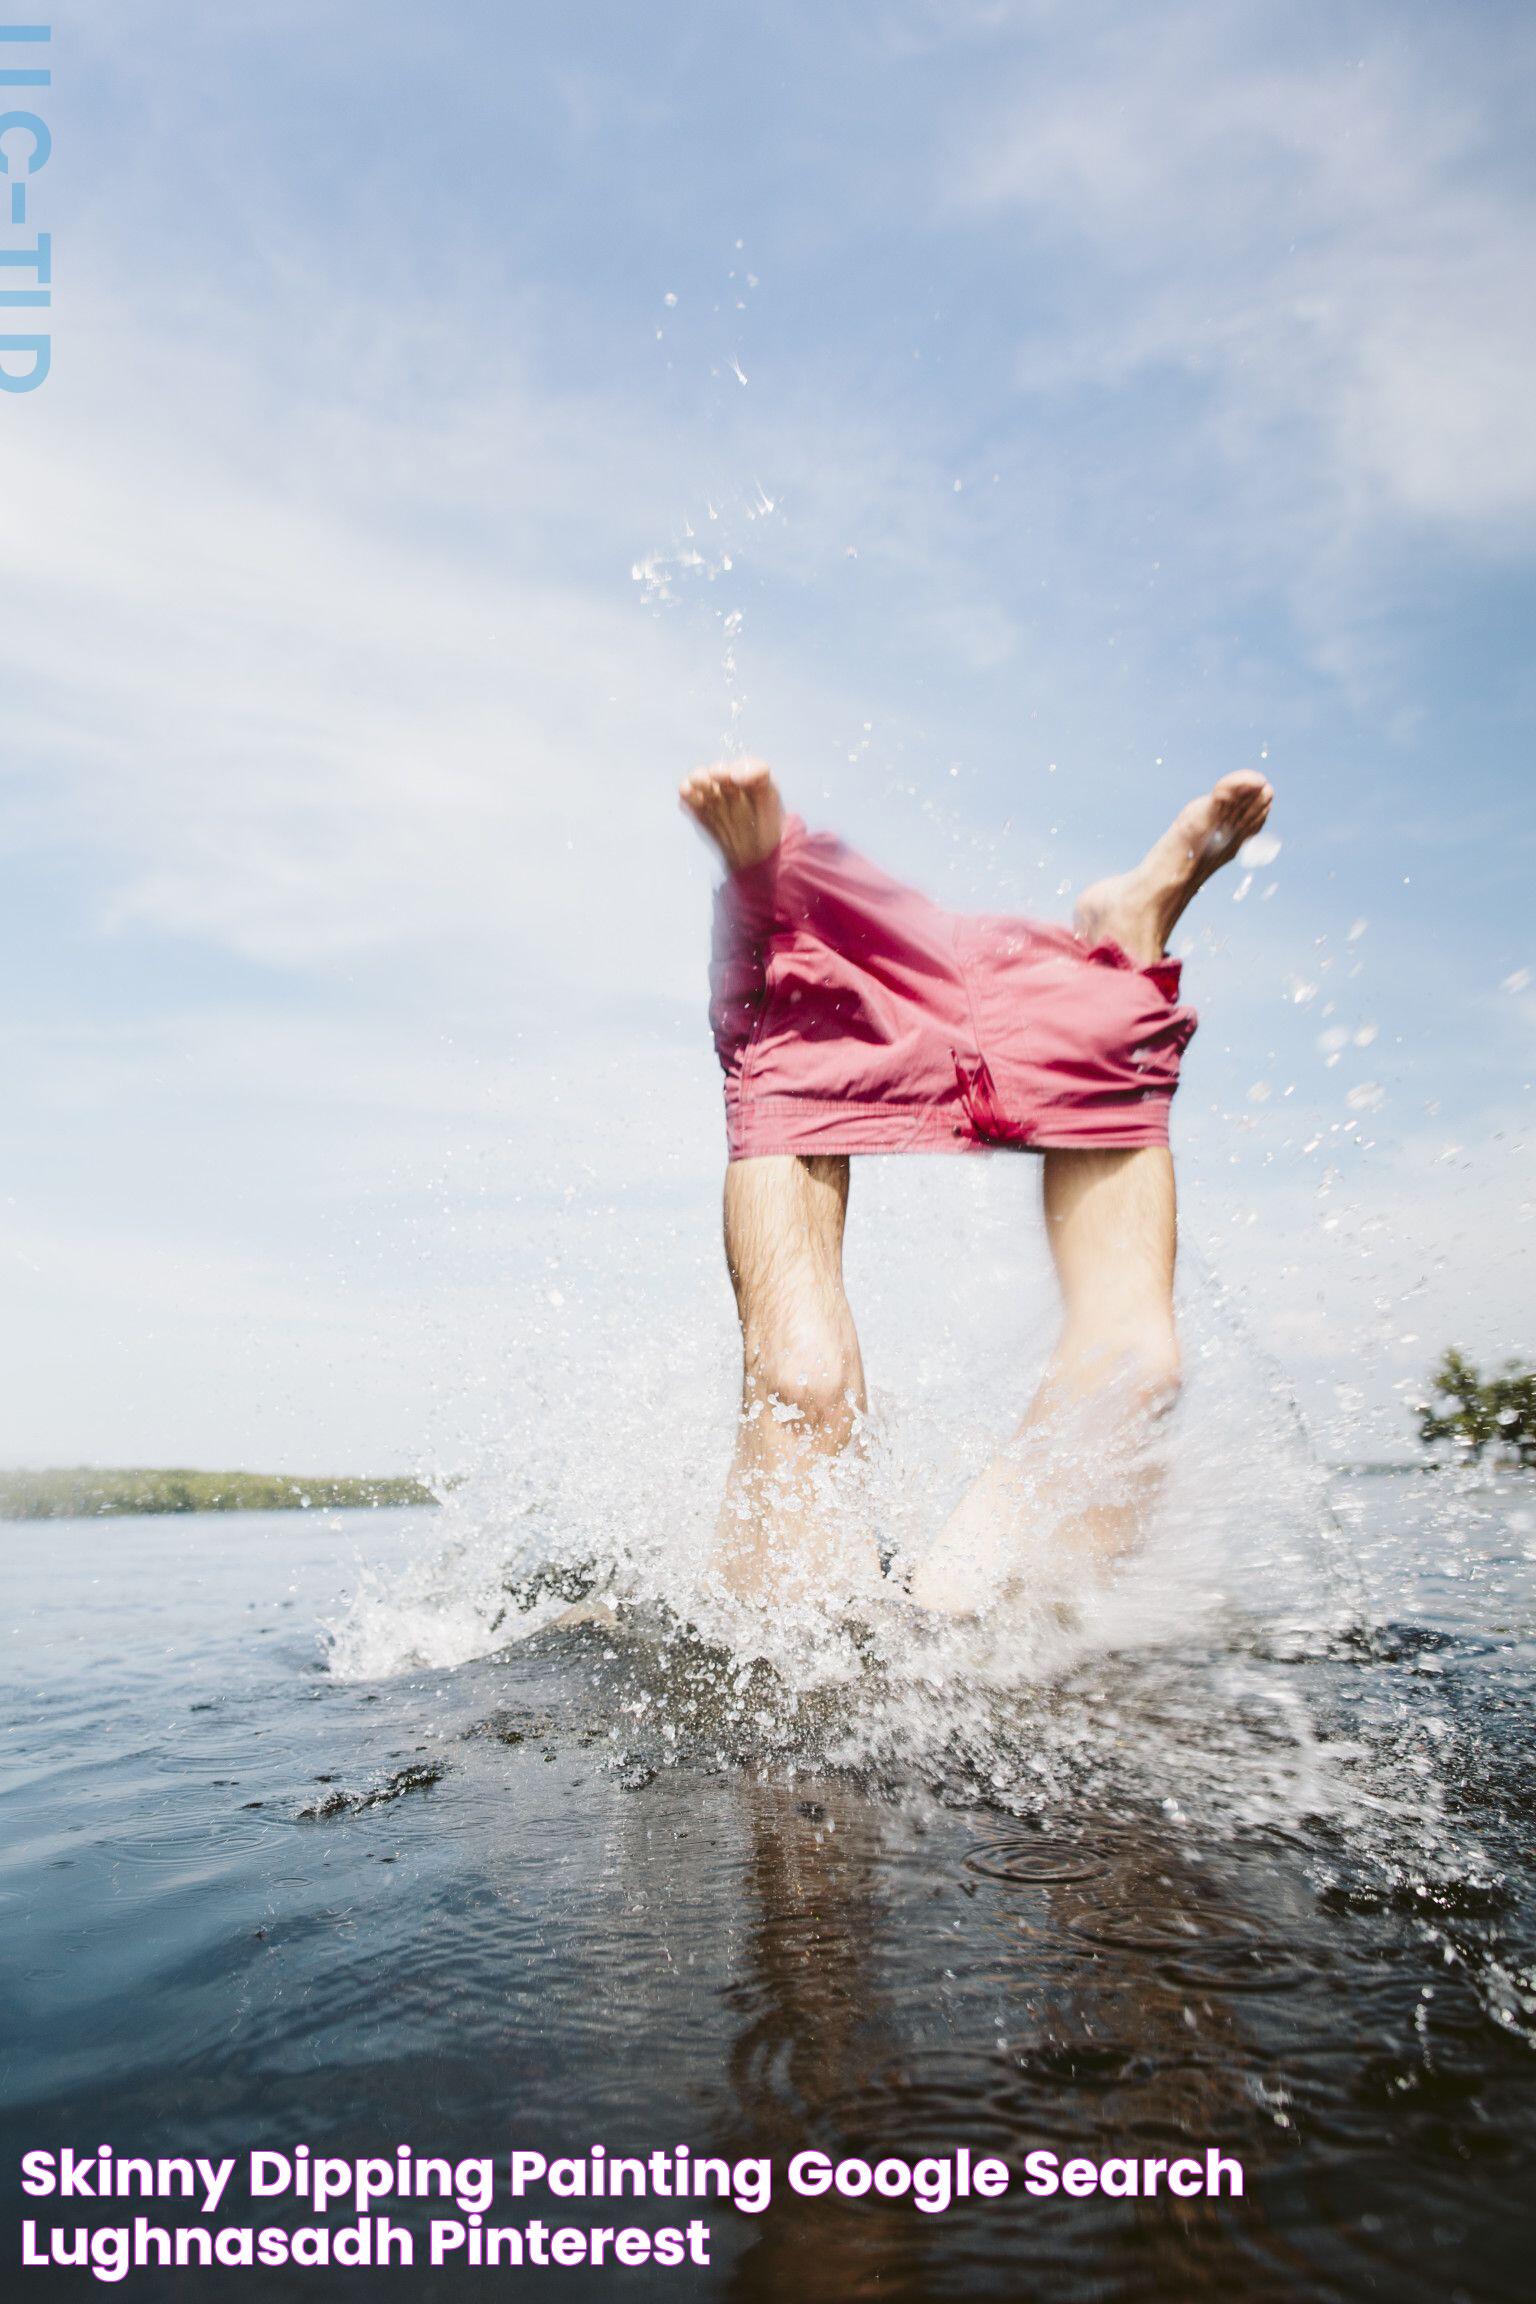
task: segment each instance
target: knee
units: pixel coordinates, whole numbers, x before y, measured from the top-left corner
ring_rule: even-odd
[[[1136,1420],[1161,1418],[1173,1410],[1182,1389],[1181,1359],[1173,1331],[1159,1324],[1096,1337],[1090,1345],[1070,1344],[1064,1354],[1068,1397],[1097,1401],[1106,1409],[1115,1404],[1120,1414]]]
[[[838,1340],[810,1331],[792,1331],[758,1342],[749,1338],[746,1361],[748,1398],[778,1412],[782,1419],[801,1425],[818,1438],[840,1445],[851,1436],[859,1409],[863,1376],[856,1352]]]
[[[1130,1382],[1133,1403],[1140,1413],[1151,1418],[1160,1418],[1171,1413],[1180,1398],[1183,1383],[1181,1358],[1176,1338],[1170,1333],[1141,1339],[1131,1357]]]

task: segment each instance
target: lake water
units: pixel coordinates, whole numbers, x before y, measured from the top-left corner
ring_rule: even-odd
[[[453,1533],[445,1514],[257,1515],[10,1526],[3,1919],[6,2168],[31,2146],[244,2155],[256,2147],[449,2155],[610,2150],[842,2155],[1177,2153],[1188,2138],[1244,2161],[1242,2201],[1001,2198],[924,2217],[907,2202],[776,2199],[759,2218],[711,2208],[710,2269],[241,2273],[233,2294],[469,2295],[525,2276],[564,2296],[1494,2298],[1530,2293],[1535,2112],[1536,1904],[1531,1891],[1536,1483],[1442,1478],[1339,1478],[1327,1502],[1354,1576],[1348,1607],[1304,1622],[1256,1585],[1151,1640],[1114,1639],[977,1697],[950,1670],[896,1685],[878,1663],[789,1697],[769,1670],[660,1629],[548,1631],[427,1669],[380,1632],[407,1562],[437,1556]],[[230,2276],[143,2272],[124,2285],[139,2295],[197,2292]],[[36,2294],[103,2293],[87,2272],[32,2273]],[[31,2203],[44,2227],[83,2212]]]

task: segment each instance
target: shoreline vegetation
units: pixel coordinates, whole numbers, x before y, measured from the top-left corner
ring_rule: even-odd
[[[1536,1470],[1536,1370],[1512,1359],[1499,1371],[1487,1376],[1457,1348],[1446,1350],[1431,1379],[1431,1398],[1418,1406],[1419,1438],[1427,1450],[1448,1444],[1464,1458],[1479,1462],[1488,1454],[1494,1463]]]
[[[0,1471],[0,1522],[221,1511],[339,1510],[437,1506],[441,1497],[423,1481],[407,1475],[380,1478],[251,1474],[236,1470],[79,1468]],[[1460,1350],[1447,1349],[1430,1377],[1430,1397],[1415,1404],[1421,1457],[1333,1464],[1327,1468],[1338,1477],[1435,1473],[1454,1463],[1481,1465],[1486,1457],[1494,1468],[1536,1470],[1536,1370],[1514,1360],[1486,1377]]]
[[[437,1505],[439,1498],[425,1483],[412,1477],[312,1477],[178,1469],[75,1468],[42,1470],[0,1470],[0,1521],[223,1511],[338,1510]]]
[[[0,1470],[0,1524],[62,1519],[192,1513],[295,1510],[329,1511],[392,1508],[436,1508],[442,1496],[414,1477],[314,1477],[168,1469]],[[1323,1467],[1334,1477],[1431,1476],[1448,1469],[1445,1457],[1375,1461],[1337,1461]]]

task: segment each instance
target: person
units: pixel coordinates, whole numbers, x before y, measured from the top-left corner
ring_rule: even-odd
[[[950,914],[787,812],[768,766],[751,760],[706,767],[683,780],[679,799],[722,857],[711,967],[711,1023],[725,1078],[728,1148],[723,1231],[744,1349],[740,1416],[713,1559],[723,1589],[740,1601],[821,1605],[877,1588],[882,1572],[872,1532],[844,1504],[838,1472],[857,1451],[866,1412],[865,1371],[841,1265],[852,1156],[881,1152],[1028,1149],[1041,1154],[1043,1215],[1062,1302],[1061,1332],[1017,1433],[960,1499],[907,1588],[923,1609],[976,1616],[1040,1566],[1040,1548],[1109,1566],[1138,1542],[1160,1477],[1152,1437],[1179,1394],[1180,1365],[1173,1304],[1177,1203],[1167,1124],[1181,1056],[1196,1025],[1166,942],[1196,891],[1265,825],[1274,795],[1262,773],[1238,770],[1185,807],[1137,865],[1084,891],[1071,928],[1023,919]]]

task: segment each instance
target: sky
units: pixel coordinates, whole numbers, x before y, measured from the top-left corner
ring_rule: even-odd
[[[1184,800],[1229,767],[1263,764],[1277,787],[1273,859],[1210,890],[1187,920],[1188,992],[1204,1016],[1175,1116],[1191,1284],[1220,1290],[1332,1453],[1391,1453],[1438,1351],[1533,1352],[1536,453],[1536,23],[1519,7],[967,4],[574,6],[97,2],[52,14],[51,155],[33,202],[54,249],[53,370],[37,392],[0,396],[3,734],[0,1460],[378,1471],[461,1462],[492,1414],[498,1340],[573,1288],[624,1303],[633,1329],[730,1318],[715,1237],[723,1129],[702,1004],[711,867],[672,798],[682,772],[732,746],[773,760],[794,804],[957,906],[1063,915],[1075,886],[1132,860]],[[928,1163],[870,1206],[911,1229],[964,1163]],[[987,1192],[1019,1194],[1016,1162],[988,1161]]]

